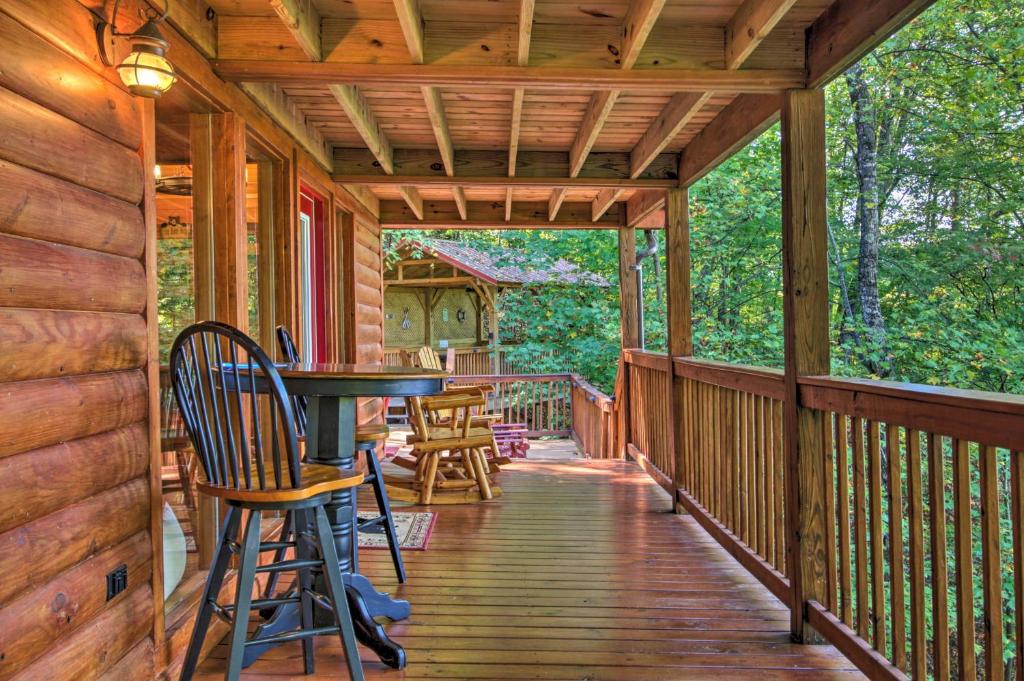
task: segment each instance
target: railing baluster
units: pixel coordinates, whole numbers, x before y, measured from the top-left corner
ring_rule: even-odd
[[[970,452],[969,443],[955,438],[952,443],[953,453],[954,523],[956,564],[957,638],[957,665],[960,679],[976,679],[974,602],[973,587],[972,516],[971,505]]]
[[[911,633],[911,673],[914,678],[923,679],[927,672],[925,634],[925,592],[923,530],[923,498],[920,444],[920,431],[908,429],[907,436],[908,471],[907,480],[908,510],[910,521],[910,549]]]
[[[941,438],[928,432],[927,439],[929,476],[930,488],[929,495],[932,579],[932,626],[933,636],[932,657],[935,679],[944,679],[949,677],[948,603],[948,562],[946,533],[943,443]]]
[[[774,459],[776,467],[775,479],[778,483],[777,492],[775,496],[775,531],[777,540],[776,549],[775,566],[781,571],[785,571],[785,554],[788,544],[788,539],[785,532],[784,489],[785,468],[783,450],[782,400],[772,400],[773,412],[773,435]]]
[[[1010,453],[1011,459],[1011,505],[1013,556],[1014,608],[1015,633],[1014,660],[1015,673],[1014,678],[1018,681],[1024,680],[1024,451],[1014,451]]]
[[[837,501],[839,509],[839,545],[840,567],[841,620],[848,626],[853,626],[851,559],[850,507],[849,484],[848,441],[847,419],[846,415],[837,415],[837,431],[836,435],[838,484]]]
[[[884,560],[884,553],[882,533],[882,485],[880,435],[880,427],[877,421],[868,421],[869,491],[871,508],[870,521],[871,574],[873,641],[875,649],[885,654],[886,650],[886,616],[884,584],[885,580],[883,564]]]
[[[904,575],[903,507],[901,463],[900,428],[890,423],[886,427],[886,455],[888,460],[889,526],[890,537],[889,556],[890,564],[891,586],[892,640],[892,659],[895,666],[903,670],[907,670],[906,647],[906,631]]]
[[[856,630],[861,639],[869,640],[868,598],[866,500],[866,492],[864,432],[864,420],[856,416],[853,420],[853,469],[854,505],[855,590]]]
[[[982,582],[984,601],[986,645],[985,650],[985,677],[990,681],[1001,681],[1004,677],[1003,642],[1002,583],[1000,555],[999,491],[996,447],[981,445],[980,450],[981,486]],[[1018,610],[1016,617],[1024,615]]]
[[[828,602],[823,604],[834,612],[838,604],[837,579],[836,514],[836,492],[835,449],[833,417],[832,412],[825,412],[822,419],[822,439],[824,454],[823,472],[825,492],[824,496],[825,530],[825,555]]]

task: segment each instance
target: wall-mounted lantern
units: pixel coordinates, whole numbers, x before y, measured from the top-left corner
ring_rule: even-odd
[[[176,80],[173,67],[165,56],[168,46],[158,28],[158,24],[164,20],[167,14],[167,4],[163,15],[151,16],[141,27],[131,34],[119,33],[116,26],[117,14],[120,0],[116,0],[111,17],[111,22],[100,22],[96,28],[99,45],[99,53],[104,63],[109,66],[115,65],[115,41],[120,38],[127,40],[130,52],[116,67],[119,76],[126,87],[135,95],[150,98],[157,98],[171,87]]]

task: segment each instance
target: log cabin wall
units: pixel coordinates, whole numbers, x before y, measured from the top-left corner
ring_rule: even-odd
[[[156,627],[154,590],[160,590],[151,531],[151,398],[148,382],[154,335],[146,320],[152,301],[145,205],[151,200],[151,158],[143,155],[144,138],[152,133],[152,104],[125,93],[113,71],[65,50],[61,32],[92,23],[84,6],[78,15],[55,18],[45,3],[11,3],[0,5],[0,38],[4,63],[0,73],[0,333],[0,609],[0,679],[96,678],[107,672],[130,672],[122,678],[152,678]],[[108,601],[106,575],[122,564],[128,567],[127,589]]]
[[[379,364],[383,361],[384,336],[383,299],[383,261],[380,224],[378,220],[364,211],[358,211],[351,217],[351,259],[345,259],[352,264],[349,268],[351,282],[347,287],[352,293],[352,304],[348,307],[349,312],[347,329],[352,330],[347,334],[352,362]],[[359,418],[364,423],[374,419],[381,409],[381,400],[368,400],[360,405]]]
[[[157,394],[155,319],[146,313],[155,303],[152,218],[153,112],[151,103],[126,94],[113,70],[100,64],[93,27],[105,4],[91,0],[4,0],[0,14],[0,289],[0,575],[0,679],[77,678],[151,679],[165,670],[173,677],[191,627],[191,615],[165,630],[161,574],[159,505],[150,502],[159,492],[157,430],[152,418]],[[359,253],[364,289],[349,294],[355,280],[345,279],[338,316],[347,316],[359,300],[361,324],[371,330],[365,343],[349,333],[343,345],[357,361],[382,361],[381,316],[373,333],[373,309],[380,316],[379,226],[375,202],[340,189],[294,136],[237,87],[217,79],[204,56],[169,25],[162,26],[178,76],[206,97],[215,111],[235,111],[245,119],[249,133],[280,160],[277,183],[287,189],[274,208],[277,241],[275,322],[297,326],[293,265],[297,177],[304,172],[324,186],[331,205],[356,217],[341,245],[338,271],[347,278]],[[127,564],[128,589],[106,600],[106,574]],[[140,16],[138,2],[122,2],[119,20],[131,31]],[[363,421],[380,413],[375,401],[360,410]]]

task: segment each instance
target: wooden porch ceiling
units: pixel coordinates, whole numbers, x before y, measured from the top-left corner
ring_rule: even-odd
[[[238,82],[297,137],[309,136],[306,148],[334,148],[325,160],[338,183],[366,188],[380,201],[384,227],[581,227],[660,226],[664,188],[690,184],[777,119],[781,90],[822,85],[929,4],[929,0],[606,0],[588,5],[564,0],[345,0],[209,0],[217,15],[214,68],[221,77]]]
[[[600,679],[621,681],[704,680],[777,680],[854,681],[865,678],[833,646],[803,646],[790,642],[788,610],[704,531],[692,516],[669,514],[670,497],[635,464],[619,461],[532,462],[526,459],[504,469],[500,482],[506,493],[498,500],[481,504],[439,507],[436,528],[426,551],[404,551],[410,581],[397,585],[387,551],[361,551],[361,568],[379,588],[412,602],[411,618],[386,625],[389,635],[408,650],[408,667],[400,672],[386,668],[364,649],[362,657],[367,680],[409,681],[416,679]],[[301,645],[289,642],[261,658],[241,677],[253,679],[298,678],[302,671]],[[345,667],[337,638],[324,636],[317,643],[316,679],[337,679]],[[223,677],[225,646],[221,645],[201,669],[196,679],[210,681]]]

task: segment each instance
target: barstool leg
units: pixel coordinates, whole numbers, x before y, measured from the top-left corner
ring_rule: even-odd
[[[314,628],[314,604],[310,591],[313,587],[313,577],[311,568],[300,568],[298,572],[298,579],[301,613],[301,624],[303,630],[309,630]],[[308,511],[304,510],[290,512],[295,520],[295,536],[296,546],[295,555],[297,559],[304,560],[316,558],[308,540],[300,528],[307,528],[309,524]],[[313,637],[303,639],[302,643],[303,647],[304,673],[308,675],[315,672],[314,645]]]
[[[280,536],[278,542],[285,543],[290,541],[296,528],[295,519],[295,512],[291,511],[287,511],[285,517]],[[279,572],[272,572],[268,577],[263,596],[266,600],[273,597],[278,582]],[[276,549],[272,562],[277,563],[282,561],[286,558],[287,547]]]
[[[196,669],[203,642],[213,613],[212,602],[216,600],[220,591],[230,560],[231,553],[228,546],[228,541],[232,541],[237,535],[240,523],[241,510],[235,507],[229,507],[217,545],[200,604],[180,676],[181,681],[191,681]]]
[[[380,464],[373,449],[366,451],[368,466],[374,478],[372,484],[379,511],[385,518],[385,529],[391,555],[397,577],[400,583],[404,583],[406,579],[406,574],[400,550],[400,544],[384,482]]]
[[[261,511],[251,509],[242,545],[240,565],[236,585],[236,595],[233,616],[234,621],[231,634],[228,665],[225,674],[226,681],[237,681],[241,672],[250,613],[250,609],[259,555],[260,539]]]
[[[355,631],[348,603],[347,595],[339,565],[333,535],[323,506],[317,506],[314,512],[317,540],[324,563],[324,576],[339,628],[351,681],[364,681],[364,677],[355,636]]]

